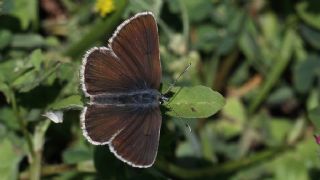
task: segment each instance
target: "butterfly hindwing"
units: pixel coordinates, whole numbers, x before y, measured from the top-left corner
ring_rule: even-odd
[[[85,136],[90,143],[98,145],[108,144],[113,136],[114,136],[119,132],[125,127],[131,123],[132,118],[136,112],[135,107],[125,106],[120,107],[113,105],[104,105],[95,104],[89,105],[83,110],[81,117],[82,128]]]
[[[125,127],[122,131],[113,138],[109,145],[111,151],[119,158],[125,162],[135,167],[150,167],[154,163],[157,153],[159,141],[161,122],[161,115],[159,107],[154,107],[152,108],[144,109],[139,112],[139,119],[134,119],[130,125]]]

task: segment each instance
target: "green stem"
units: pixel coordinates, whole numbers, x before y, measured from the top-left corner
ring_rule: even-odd
[[[288,30],[285,35],[282,45],[282,46],[279,52],[279,55],[277,59],[275,59],[275,63],[272,67],[268,76],[262,88],[255,97],[249,107],[249,115],[253,114],[258,107],[263,101],[265,99],[267,95],[274,86],[278,80],[279,80],[281,75],[289,63],[289,61],[291,57],[293,49],[293,42],[296,38],[295,37],[295,32],[291,30]]]
[[[42,121],[38,124],[37,124],[33,139],[35,156],[34,157],[33,161],[30,168],[30,179],[34,180],[38,180],[41,179],[41,168],[43,147],[45,139],[45,134],[51,122],[50,120],[44,120],[46,121]]]
[[[33,145],[31,136],[29,132],[28,131],[27,127],[27,123],[22,117],[18,106],[17,106],[15,94],[13,94],[12,97],[12,108],[17,118],[20,128],[22,131],[23,135],[26,140],[27,144],[27,146],[29,150],[31,161],[32,161],[35,155]]]
[[[86,161],[76,164],[65,164],[51,165],[47,165],[42,167],[41,176],[42,177],[53,175],[60,174],[67,172],[74,171],[89,173],[93,173],[97,172],[95,170],[94,163],[91,161]],[[19,175],[19,179],[24,180],[30,179],[30,172],[28,171],[24,171]]]
[[[218,72],[215,77],[213,82],[212,83],[212,89],[214,89],[218,91],[221,91],[227,81],[227,77],[231,71],[233,66],[237,61],[236,61],[239,55],[239,53],[238,49],[234,49],[222,62],[221,60],[221,65],[219,68]]]
[[[64,55],[69,56],[73,58],[76,58],[83,54],[83,52],[96,43],[97,41],[106,39],[107,35],[111,35],[111,34],[116,26],[119,22],[121,18],[127,4],[127,0],[118,0],[113,2],[117,3],[116,4],[116,11],[109,16],[105,18],[101,18],[97,20],[97,21],[92,27],[89,32],[85,35],[77,42],[76,42],[69,47],[64,53]]]
[[[180,9],[181,11],[181,15],[183,26],[183,35],[186,43],[186,47],[188,47],[189,37],[190,28],[190,24],[188,14],[187,9],[185,5],[183,0],[179,0]]]
[[[225,164],[202,168],[194,169],[189,169],[178,166],[161,159],[157,159],[155,167],[170,175],[176,177],[183,179],[196,179],[208,177],[215,177],[225,175],[229,175],[236,172],[240,169],[244,169],[264,161],[269,160],[273,157],[288,150],[294,148],[291,146],[284,146],[273,149],[260,152],[247,158],[242,159],[225,163]],[[42,167],[41,175],[42,177],[51,175],[60,174],[71,171],[85,172],[90,173],[95,173],[95,168],[92,162],[85,161],[80,163],[67,165],[66,164],[54,165],[47,165]],[[28,171],[20,173],[20,179],[27,179],[31,176]]]
[[[181,167],[178,166],[171,163],[159,160],[156,162],[156,166],[160,169],[167,173],[172,175],[173,176],[183,179],[196,179],[210,177],[227,176],[232,174],[239,170],[239,169],[248,168],[248,167],[271,158],[280,153],[288,149],[288,147],[282,147],[275,149],[271,150],[267,150],[256,154],[250,157],[235,161],[229,162],[226,163],[219,166],[205,167],[207,168],[197,169],[188,169]]]

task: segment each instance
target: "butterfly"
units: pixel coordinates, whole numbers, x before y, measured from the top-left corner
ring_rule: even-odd
[[[160,102],[165,98],[159,91],[162,76],[159,49],[159,41],[157,24],[153,14],[150,12],[143,12],[137,14],[120,24],[110,39],[107,47],[95,47],[87,51],[84,57],[80,73],[82,89],[86,97],[90,98],[88,103],[83,109],[80,117],[83,134],[88,141],[95,145],[108,145],[110,150],[117,158],[134,167],[145,168],[152,166],[156,159],[159,142],[160,131],[162,120],[160,109]]]

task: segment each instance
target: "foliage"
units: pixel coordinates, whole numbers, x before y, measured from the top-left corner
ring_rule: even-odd
[[[9,179],[110,179],[169,179],[230,179],[234,180],[249,179],[300,179],[318,179],[320,172],[319,146],[313,138],[313,134],[318,135],[320,126],[320,2],[313,0],[286,1],[264,0],[249,1],[211,0],[152,0],[148,1],[126,0],[113,0],[113,11],[102,16],[97,12],[96,1],[77,0],[79,1],[64,0],[40,1],[34,0],[2,0],[0,4],[0,178]],[[86,50],[94,46],[105,46],[113,31],[123,20],[136,13],[147,10],[153,12],[157,19],[159,28],[161,61],[163,74],[162,83],[162,93],[174,81],[190,62],[191,66],[172,90],[172,95],[168,102],[163,105],[162,114],[163,118],[158,156],[154,165],[147,169],[132,168],[115,158],[106,146],[94,146],[88,143],[83,136],[79,121],[79,114],[86,100],[81,91],[79,81],[79,72],[82,57]],[[182,122],[187,122],[191,128],[191,133]]]

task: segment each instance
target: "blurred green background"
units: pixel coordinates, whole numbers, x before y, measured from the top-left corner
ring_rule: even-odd
[[[250,180],[262,179],[273,180],[315,180],[320,178],[320,148],[312,135],[317,134],[320,124],[320,0],[238,0],[150,0],[146,1],[126,0],[0,0],[0,179],[177,179],[217,179]],[[138,169],[130,167],[117,159],[110,152],[108,147],[91,145],[83,137],[79,121],[79,114],[83,104],[79,81],[79,71],[81,59],[86,50],[94,46],[106,46],[108,38],[121,22],[134,14],[145,10],[152,11],[157,18],[159,30],[161,59],[163,71],[163,84],[168,85],[180,74],[189,62],[193,63],[189,70],[178,82],[179,86],[204,85],[223,94],[227,103],[218,113],[208,118],[190,119],[181,120],[163,114],[163,120],[158,155],[154,165],[147,169]],[[57,121],[63,114],[63,123],[54,123],[44,116],[45,114]],[[184,126],[185,121],[192,127],[192,133]]]

